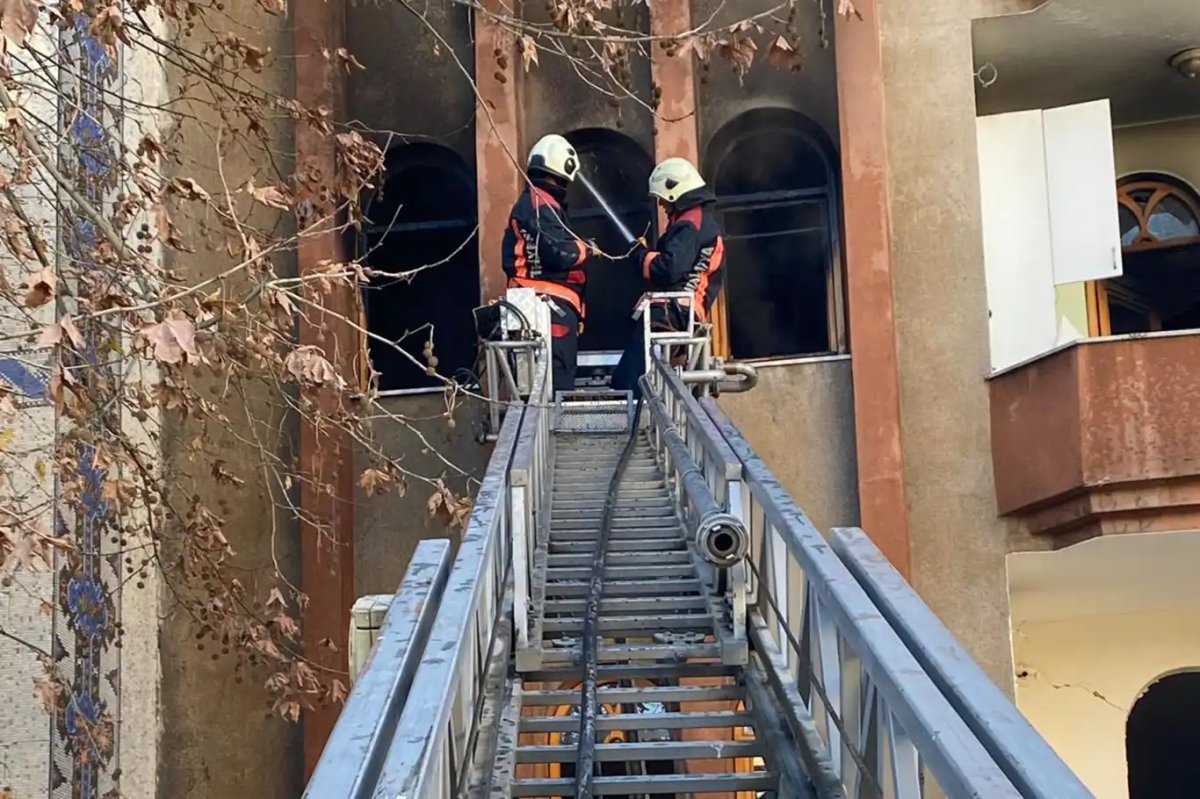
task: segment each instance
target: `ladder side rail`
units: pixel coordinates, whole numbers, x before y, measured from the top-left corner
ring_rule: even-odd
[[[524,415],[524,405],[513,404],[504,416],[497,443],[481,483],[423,655],[372,797],[376,799],[449,799],[464,774],[470,758],[469,744],[482,705],[480,692],[485,688],[495,636],[504,607],[505,590],[510,581],[509,495],[509,469]]]
[[[758,604],[751,613],[751,638],[781,702],[799,722],[796,740],[805,740],[805,713],[813,719],[826,751],[813,754],[839,774],[847,797],[873,786],[896,799],[919,799],[926,794],[920,777],[925,766],[947,796],[1019,799],[1019,792],[932,681],[826,541],[714,401],[705,400],[701,403],[741,462],[753,513],[759,513],[762,529],[749,558],[757,582]]]
[[[669,417],[684,440],[687,449],[698,466],[720,510],[733,516],[743,525],[748,541],[752,540],[751,522],[742,477],[742,465],[711,419],[676,371],[667,365],[659,353],[652,354],[650,370],[646,378],[655,396],[661,398]],[[750,579],[746,564],[738,563],[729,569],[729,601],[734,641],[746,640],[746,625],[747,599]]]
[[[860,528],[833,529],[830,545],[945,696],[1027,799],[1095,799],[1093,795],[984,671]]]
[[[513,618],[516,652],[521,653],[530,649],[531,620],[539,614],[532,591],[536,553],[544,544],[540,530],[549,479],[547,456],[549,449],[550,419],[552,415],[549,391],[550,378],[548,350],[540,345],[535,352],[535,365],[530,397],[515,445],[508,478],[511,545],[513,556]]]
[[[307,799],[367,799],[373,790],[388,747],[395,732],[443,594],[450,568],[450,540],[430,539],[418,543],[402,581],[391,601],[376,642],[340,714],[303,795]]]

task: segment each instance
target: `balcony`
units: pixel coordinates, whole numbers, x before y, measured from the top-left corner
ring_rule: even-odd
[[[1052,537],[1055,548],[1103,535],[1200,529],[1200,331],[1092,339],[1076,342],[992,376],[990,383],[992,449],[999,514],[1023,518],[1031,534]]]

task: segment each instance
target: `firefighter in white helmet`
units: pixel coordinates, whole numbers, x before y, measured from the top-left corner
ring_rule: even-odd
[[[583,295],[586,279],[585,266],[596,248],[571,233],[566,207],[566,194],[581,165],[574,147],[561,135],[549,134],[540,139],[530,151],[527,163],[528,185],[511,210],[503,240],[502,263],[511,287],[532,287],[551,306],[553,387],[555,391],[571,391],[575,380],[578,340],[585,314]]]
[[[664,160],[655,167],[649,179],[649,192],[667,212],[668,226],[659,239],[657,249],[649,249],[643,240],[636,243],[630,256],[641,272],[648,291],[671,292],[687,291],[692,296],[683,303],[676,301],[655,305],[650,309],[652,329],[684,330],[687,323],[687,305],[691,306],[698,321],[707,321],[712,304],[720,293],[723,281],[724,242],[722,230],[713,207],[715,198],[694,165],[686,159],[676,157]],[[639,393],[638,380],[645,372],[643,330],[639,323],[633,340],[623,354],[612,378],[612,388]]]

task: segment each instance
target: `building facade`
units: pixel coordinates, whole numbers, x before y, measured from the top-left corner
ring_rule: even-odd
[[[861,525],[1099,798],[1183,797],[1196,714],[1179,710],[1200,702],[1200,589],[1194,575],[1200,528],[1200,317],[1200,77],[1200,60],[1179,55],[1200,44],[1200,15],[1188,0],[856,0],[857,15],[839,15],[833,0],[796,4],[803,68],[794,72],[759,61],[745,75],[656,47],[629,64],[632,92],[645,101],[608,103],[563,60],[546,57],[526,71],[515,41],[487,20],[502,3],[364,4],[296,0],[270,43],[296,57],[280,61],[268,77],[367,131],[387,150],[387,175],[360,234],[305,241],[297,255],[301,272],[328,258],[359,257],[381,272],[442,264],[404,284],[382,281],[366,292],[366,328],[385,340],[430,323],[442,374],[474,367],[473,308],[503,292],[500,241],[528,147],[546,132],[568,135],[600,189],[635,231],[656,222],[644,185],[655,161],[681,155],[697,162],[717,196],[729,239],[727,290],[714,317],[720,354],[757,365],[758,387],[719,401],[821,529]],[[244,711],[258,701],[257,686],[231,686],[229,668],[194,650],[187,626],[156,605],[135,610],[150,646],[127,658],[156,689],[137,710],[152,765],[122,796],[296,796],[336,715],[313,713],[299,727]],[[341,497],[300,496],[302,508],[332,520],[341,554],[332,568],[302,525],[289,565],[311,598],[304,628],[305,641],[344,640],[353,597],[393,590],[418,539],[446,534],[418,492],[367,499],[350,478],[356,457],[349,443],[300,432],[299,460],[343,476]],[[468,492],[488,457],[478,439],[481,409],[468,402],[450,408],[441,387],[383,346],[372,348],[390,418],[377,420],[375,435],[389,453]],[[614,265],[591,276],[583,350],[619,350],[640,279]],[[655,37],[773,7],[770,1],[652,0],[629,23]],[[236,509],[238,549],[250,567],[271,555],[257,522],[269,502]],[[580,232],[618,250],[606,220],[583,193],[570,198]],[[298,167],[333,164],[325,145],[301,136],[295,141]],[[366,68],[347,75],[320,52],[345,46]],[[346,329],[334,334],[338,352],[355,354],[362,343]],[[527,20],[544,22],[544,9],[529,3]],[[180,256],[184,269],[220,270]]]

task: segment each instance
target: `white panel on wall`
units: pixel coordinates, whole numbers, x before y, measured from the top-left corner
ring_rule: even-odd
[[[1116,176],[1109,100],[1096,101],[1042,111],[1045,148],[1045,164],[1050,213],[1055,283],[1062,284],[1115,277],[1122,274],[1120,231],[1116,198]]]
[[[989,332],[992,370],[1000,370],[1054,348],[1058,331],[1043,136],[1042,112],[1036,110],[977,118],[977,126],[986,285],[989,313]]]

